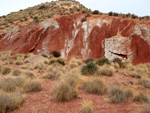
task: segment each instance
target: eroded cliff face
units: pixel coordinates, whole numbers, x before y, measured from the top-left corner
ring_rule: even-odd
[[[102,15],[100,16],[94,16],[88,17],[86,21],[82,23],[81,20],[84,16],[83,14],[73,14],[73,15],[58,17],[60,18],[51,19],[44,21],[40,23],[35,23],[10,31],[4,35],[0,40],[0,51],[8,50],[12,50],[17,53],[27,53],[32,52],[36,54],[43,53],[47,54],[54,50],[60,51],[63,57],[71,58],[73,56],[80,56],[85,59],[88,58],[95,58],[106,57],[112,60],[115,58],[119,58],[131,61],[136,64],[139,63],[150,62],[150,22],[141,22],[137,20],[121,18],[117,17],[111,17]]]

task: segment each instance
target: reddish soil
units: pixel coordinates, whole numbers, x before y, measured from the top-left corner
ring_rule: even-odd
[[[141,109],[143,105],[140,103],[134,102],[129,99],[125,103],[121,104],[113,104],[108,102],[107,95],[100,96],[98,95],[91,94],[85,93],[82,89],[82,87],[79,88],[79,93],[81,98],[75,99],[71,100],[73,101],[65,102],[59,102],[55,101],[52,94],[51,93],[53,87],[58,83],[59,83],[59,80],[50,80],[42,79],[41,77],[43,90],[39,92],[26,94],[26,99],[24,103],[22,104],[20,108],[10,113],[81,113],[81,104],[84,99],[92,101],[93,109],[93,113],[134,113],[138,113]],[[118,73],[117,73],[112,77],[103,77],[110,88],[112,86],[117,86],[127,88],[131,86],[132,87],[136,87],[137,85],[138,79],[123,76]],[[145,90],[145,89],[143,90],[147,93],[150,93],[150,90]],[[131,81],[133,82],[133,86],[132,86],[128,83]],[[85,77],[85,79],[90,79],[90,77]],[[123,70],[119,70],[120,73]],[[139,89],[139,91],[144,91],[140,89]]]

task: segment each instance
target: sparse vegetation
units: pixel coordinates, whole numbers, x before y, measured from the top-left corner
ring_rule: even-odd
[[[48,54],[46,50],[47,55],[41,55],[45,57],[42,57],[39,55],[41,59],[39,60],[33,59],[37,56],[35,54],[33,58],[30,55],[20,54],[14,55],[11,51],[5,52],[0,52],[0,113],[5,113],[20,107],[24,100],[23,95],[24,93],[35,92],[41,91],[43,86],[44,90],[38,94],[41,94],[46,103],[45,97],[47,96],[47,90],[45,94],[45,89],[49,89],[51,92],[51,85],[54,85],[54,88],[52,90],[52,95],[49,92],[48,96],[51,96],[53,96],[56,101],[63,102],[69,101],[75,98],[82,98],[77,100],[79,102],[83,99],[81,111],[79,112],[86,113],[92,113],[93,109],[92,105],[90,101],[84,100],[84,98],[92,98],[92,101],[98,99],[93,105],[98,104],[99,101],[98,95],[104,95],[100,97],[100,101],[105,101],[107,107],[108,99],[112,103],[124,103],[127,99],[131,101],[127,104],[131,105],[133,100],[136,108],[136,102],[147,103],[149,102],[149,98],[147,94],[149,93],[150,83],[150,63],[146,64],[135,65],[135,66],[131,63],[122,61],[122,60],[117,58],[113,60],[112,67],[110,64],[112,63],[106,58],[101,58],[97,60],[91,59],[84,60],[79,57],[74,57],[70,60],[61,58],[61,54],[60,51],[55,51],[61,49],[57,49]],[[82,23],[88,20],[88,24],[90,25],[92,21],[90,23],[89,19],[98,17],[103,19],[108,18],[106,13],[101,16],[97,16],[102,14],[97,10],[93,11],[93,12],[86,8],[82,5],[75,1],[65,0],[58,0],[62,2],[60,3],[54,2],[43,4],[38,5],[34,7],[19,11],[18,13],[14,12],[6,16],[0,18],[0,38],[5,36],[3,32],[13,28],[16,29],[18,25],[19,27],[35,22],[41,22],[45,20],[52,20],[50,18],[58,18],[62,16],[62,18],[66,18],[72,22],[71,18],[73,19],[81,15],[83,16],[80,22],[73,20],[75,23],[74,30],[78,30],[76,28],[80,27]],[[139,17],[133,14],[122,14],[111,12],[107,15],[112,16],[116,16],[120,19],[120,17],[127,18],[132,18],[128,20],[134,21],[132,19],[150,20],[150,16],[143,17]],[[146,106],[141,113],[150,113],[149,104],[147,108]],[[22,30],[18,30],[13,32],[18,35],[24,31]],[[107,81],[109,87],[114,87],[109,90],[109,92],[106,84],[103,80]],[[81,76],[81,74],[86,75],[91,75],[98,76],[100,77],[86,76]],[[120,106],[119,111],[127,108]],[[121,72],[125,72],[125,76],[120,76]],[[33,95],[37,98],[35,94],[27,94],[32,97]],[[132,93],[136,90],[137,96]],[[104,21],[99,19],[102,23],[108,23]],[[83,91],[91,94],[84,94],[83,96]],[[46,80],[42,78],[51,79],[55,80]],[[75,31],[75,36],[79,32]],[[41,84],[40,79],[45,84]],[[49,88],[45,88],[48,84]],[[95,112],[97,108],[94,108],[94,112]],[[55,86],[55,83],[60,83]],[[29,103],[32,100],[28,99]],[[115,19],[116,17],[109,17]],[[115,105],[117,110],[118,106]],[[76,13],[75,15],[70,13]],[[66,15],[71,15],[71,17]],[[92,17],[88,17],[92,15],[93,13]],[[127,89],[130,87],[132,89]],[[85,97],[88,95],[90,97]],[[78,94],[81,93],[81,96]],[[104,97],[108,96],[108,98]],[[40,102],[38,98],[38,102]],[[112,77],[105,77],[110,76]]]

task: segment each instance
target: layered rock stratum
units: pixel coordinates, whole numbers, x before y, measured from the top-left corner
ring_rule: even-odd
[[[150,62],[150,21],[142,21],[134,19],[117,17],[104,15],[94,15],[87,17],[87,21],[81,22],[81,19],[85,17],[85,15],[81,13],[77,13],[71,15],[63,16],[56,18],[51,18],[39,23],[32,23],[28,25],[14,29],[2,35],[2,37],[0,40],[0,51],[4,51],[11,50],[17,53],[29,53],[31,52],[37,54],[42,54],[40,53],[48,54],[54,50],[59,51],[63,57],[71,58],[73,56],[80,56],[85,59],[90,58],[96,58],[105,57],[111,60],[115,58],[121,58],[121,59],[133,62],[135,64]]]

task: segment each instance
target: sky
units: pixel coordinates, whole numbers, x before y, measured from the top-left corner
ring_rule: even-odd
[[[122,13],[130,13],[135,14],[139,16],[150,16],[150,0],[75,0],[78,1],[82,4],[88,8],[90,8],[92,10],[99,10],[100,12],[107,13],[111,11],[113,12]],[[20,10],[21,9],[26,9],[26,8],[34,6],[39,4],[41,3],[50,2],[53,0],[0,0],[0,16],[6,15],[12,12],[15,12]]]

